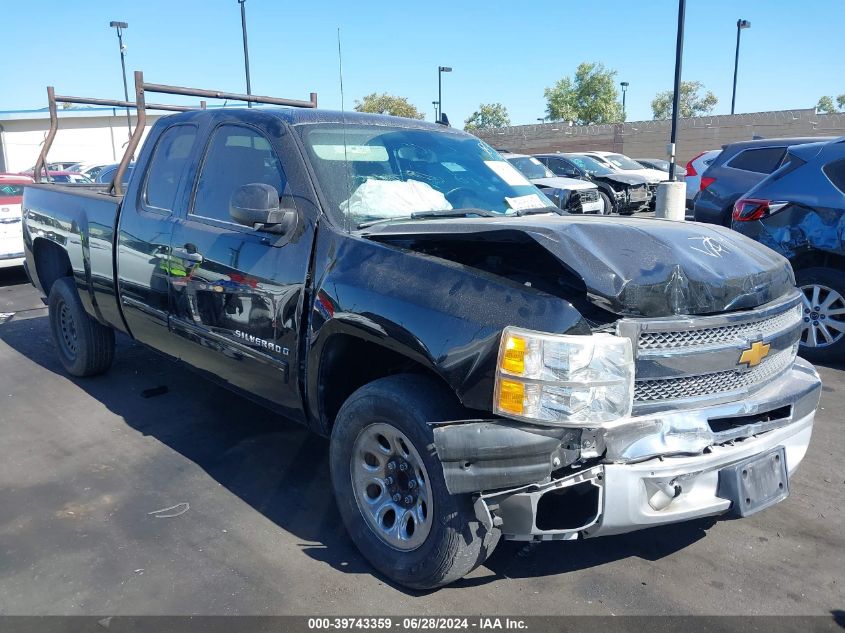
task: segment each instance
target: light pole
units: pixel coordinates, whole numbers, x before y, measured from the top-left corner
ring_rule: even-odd
[[[545,121],[545,117],[538,117],[537,119],[538,123],[539,121],[542,125]]]
[[[741,30],[746,29],[751,27],[751,23],[747,20],[739,19],[737,22],[737,37],[736,42],[735,63],[733,83],[733,88],[731,110],[731,114],[733,115],[735,111],[735,103],[739,55]]]
[[[679,114],[679,108],[682,68],[683,47],[685,18],[685,8],[686,0],[679,0],[677,33],[673,103],[671,125],[669,152],[670,163],[669,168],[669,181],[674,181],[676,168],[675,155],[675,147],[677,131],[677,125]]]
[[[128,23],[119,21],[110,21],[110,27],[116,28],[119,44],[123,83],[124,89],[125,101],[129,101],[128,90],[125,66],[125,47],[122,40],[122,30],[128,28]],[[132,134],[131,120],[128,106],[126,109],[127,124],[130,138]]]
[[[246,87],[247,95],[251,95],[251,89],[250,74],[248,50],[247,31],[245,11],[245,4],[246,0],[237,0],[240,6],[244,54],[245,71],[246,79]],[[248,108],[252,108],[252,103],[249,101],[247,102]]]
[[[623,122],[626,120],[626,95],[627,89],[630,83],[626,81],[621,81],[620,85],[622,89],[622,92]]]
[[[438,119],[439,120],[443,113],[442,104],[442,73],[446,72],[448,73],[452,72],[452,67],[440,66],[438,68],[438,112],[439,110]]]

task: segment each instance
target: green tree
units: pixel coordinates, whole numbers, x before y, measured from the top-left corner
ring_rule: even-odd
[[[583,62],[577,68],[574,77],[565,77],[559,80],[551,87],[544,90],[544,96],[547,102],[546,110],[549,120],[571,120],[580,125],[596,123],[612,123],[622,121],[622,113],[615,82],[616,72],[605,68],[603,64]]]
[[[845,110],[845,94],[840,94],[836,99],[837,105],[840,110]]]
[[[711,90],[703,94],[704,86],[700,81],[682,81],[680,91],[680,117],[687,118],[705,115],[711,113],[719,101]],[[654,119],[666,119],[671,118],[674,92],[670,89],[657,94],[651,103]]]
[[[822,96],[818,101],[815,107],[816,111],[822,113],[832,113],[836,112],[836,108],[834,104],[833,99],[829,96]]]
[[[465,125],[464,130],[469,131],[505,127],[510,125],[509,115],[506,107],[499,103],[493,103],[491,104],[480,104],[479,108],[470,117],[465,120]]]
[[[373,93],[363,97],[360,101],[356,100],[354,109],[359,112],[382,114],[386,114],[408,118],[419,119],[423,119],[424,115],[404,97],[395,96],[385,93]]]

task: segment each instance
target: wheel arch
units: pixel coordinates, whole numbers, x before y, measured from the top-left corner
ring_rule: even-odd
[[[461,406],[459,397],[447,380],[436,368],[430,358],[408,349],[400,349],[350,331],[340,330],[327,335],[317,354],[317,375],[308,383],[310,408],[319,433],[329,435],[334,424],[338,411],[351,394],[361,387],[377,379],[399,374],[415,374],[428,377],[453,398],[457,406]]]

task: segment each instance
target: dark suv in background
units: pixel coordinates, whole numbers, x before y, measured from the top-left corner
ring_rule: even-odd
[[[834,137],[804,137],[798,138],[763,139],[739,142],[724,146],[722,152],[704,173],[701,179],[700,190],[694,200],[694,217],[696,221],[730,226],[733,205],[742,195],[780,167],[783,162],[788,147],[795,145],[832,140]]]
[[[781,167],[738,200],[733,211],[733,229],[773,249],[789,259],[794,269],[797,283],[803,293],[803,312],[804,328],[800,341],[802,356],[814,361],[829,361],[845,359],[845,205],[845,137],[835,141],[793,146],[789,148]]]

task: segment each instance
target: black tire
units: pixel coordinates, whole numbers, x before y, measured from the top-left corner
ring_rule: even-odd
[[[61,277],[54,282],[50,290],[48,302],[51,333],[60,362],[69,374],[80,377],[94,376],[103,373],[109,369],[114,357],[115,340],[113,330],[99,323],[86,313],[79,297],[73,280],[68,277]]]
[[[436,588],[458,580],[485,561],[497,544],[500,533],[497,529],[488,532],[475,516],[471,495],[452,496],[447,490],[441,466],[435,450],[432,431],[428,422],[449,419],[455,408],[454,400],[448,392],[430,378],[406,374],[379,379],[355,391],[343,405],[338,415],[332,432],[330,450],[331,477],[337,504],[346,529],[362,555],[380,572],[397,583],[413,589],[424,590]],[[404,551],[390,546],[379,536],[359,508],[353,488],[353,447],[360,434],[373,424],[389,424],[409,439],[424,464],[431,493],[430,530],[422,543],[412,550]]]
[[[613,205],[609,197],[605,193],[600,191],[599,194],[601,200],[603,204],[603,211],[598,214],[605,215],[609,215],[615,212]]]
[[[805,328],[802,333],[799,355],[813,362],[825,362],[840,361],[845,358],[845,330],[838,330],[830,326],[833,322],[839,327],[845,328],[845,314],[828,314],[830,310],[845,310],[845,274],[832,268],[814,267],[796,270],[796,283],[805,295]],[[819,306],[811,305],[815,288],[819,289]],[[828,332],[834,339],[831,343],[825,339],[823,330]],[[816,344],[812,345],[812,335],[815,330]],[[824,306],[828,299],[833,299],[830,305]],[[816,306],[823,309],[815,312]]]

